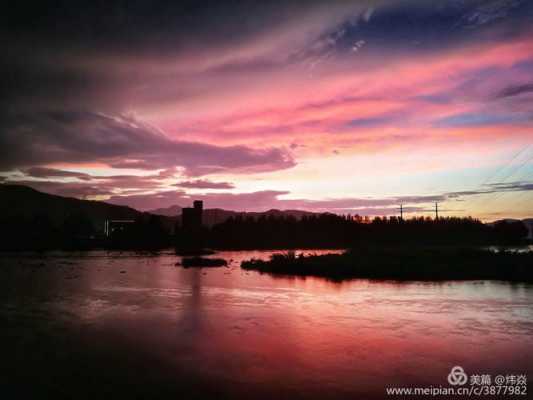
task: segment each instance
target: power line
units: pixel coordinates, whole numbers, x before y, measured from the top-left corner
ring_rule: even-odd
[[[515,192],[511,190],[502,190],[500,191],[495,191],[490,194],[488,198],[485,198],[485,200],[482,206],[482,208],[486,208],[489,203],[494,201],[499,198],[505,194],[511,192]],[[527,165],[528,165],[531,160],[533,160],[533,155],[529,157],[526,160],[520,164],[501,181],[497,183],[505,183],[505,181],[514,175],[523,168]]]
[[[498,169],[494,174],[487,176],[485,180],[481,183],[481,187],[485,186],[486,184],[504,170],[509,167],[512,163],[516,159],[525,151],[532,145],[528,144],[515,153],[511,159],[506,163],[506,165]]]

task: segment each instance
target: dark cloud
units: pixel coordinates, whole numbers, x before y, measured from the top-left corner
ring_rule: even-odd
[[[312,12],[326,11],[350,2],[342,1],[333,1],[326,5],[316,0],[310,0],[303,4],[298,0],[273,0],[268,2],[252,0],[204,0],[158,1],[156,5],[150,1],[118,1],[110,2],[97,0],[88,2],[61,0],[53,4],[22,1],[12,5],[2,14],[2,29],[9,32],[24,33],[31,31],[35,36],[44,35],[59,41],[70,42],[74,41],[85,46],[104,46],[111,47],[116,51],[122,50],[130,52],[133,48],[147,50],[151,47],[153,52],[175,52],[192,45],[208,45],[240,42],[246,37],[258,35],[269,31],[274,26],[282,25],[300,16],[300,18]]]
[[[361,54],[378,53],[387,48],[388,56],[403,54],[407,50],[421,52],[435,52],[454,46],[475,42],[489,42],[497,34],[509,38],[520,34],[530,28],[533,17],[533,5],[528,0],[482,0],[462,1],[436,0],[428,2],[410,0],[412,1],[394,1],[374,2],[374,7],[371,3],[365,13],[348,16],[343,22],[320,35],[310,47],[299,51],[293,56],[298,60],[312,59],[316,64],[336,54],[351,55],[360,59]]]
[[[174,186],[186,188],[207,189],[234,189],[234,184],[227,182],[215,182],[207,180],[194,180],[192,181],[184,181],[174,184]]]
[[[76,197],[80,198],[102,196],[112,196],[118,193],[129,196],[149,190],[161,190],[167,188],[166,180],[175,176],[176,170],[171,168],[157,173],[145,175],[116,175],[102,176],[50,168],[34,167],[23,171],[24,175],[18,174],[9,178],[9,182],[25,185],[53,194]],[[189,181],[184,187],[194,187],[195,182],[200,186],[215,186],[220,185],[220,189],[234,188],[231,184],[224,182],[217,183],[206,180]],[[75,178],[81,181],[51,180],[57,178]]]
[[[49,163],[66,162],[101,162],[117,167],[131,167],[151,169],[182,167],[188,175],[195,176],[224,171],[245,172],[256,172],[271,171],[293,167],[295,163],[288,151],[277,148],[255,149],[245,146],[217,146],[209,144],[172,140],[156,129],[131,117],[115,116],[89,112],[51,112],[37,115],[23,115],[11,116],[3,121],[0,148],[11,149],[0,160],[0,169],[6,170],[15,168],[36,166]]]
[[[92,179],[91,175],[84,173],[69,171],[62,170],[50,168],[40,167],[33,167],[24,171],[27,176],[38,178],[76,178],[82,180],[88,181]]]
[[[52,180],[29,180],[24,178],[20,179],[10,179],[6,182],[28,186],[40,191],[52,194],[70,197],[81,198],[85,198],[108,197],[120,193],[124,195],[131,195],[149,190],[160,190],[162,187],[161,183],[156,180],[147,178],[141,178],[134,176],[118,176],[110,178],[99,178],[84,182],[68,182]]]
[[[499,98],[504,98],[516,96],[533,92],[533,83],[528,83],[526,84],[509,86],[503,89],[498,93],[496,97]]]
[[[1,14],[2,30],[17,33],[31,32],[36,36],[43,35],[61,41],[77,41],[87,46],[105,45],[119,49],[126,46],[155,44],[168,51],[176,51],[192,42],[196,44],[213,41],[217,44],[242,40],[243,37],[257,35],[270,31],[272,27],[294,22],[314,13],[325,13],[339,7],[345,15],[344,29],[356,28],[377,38],[396,34],[397,40],[413,38],[426,39],[423,35],[432,32],[440,37],[454,33],[452,28],[469,29],[498,24],[511,17],[515,24],[526,23],[521,19],[531,15],[528,0],[480,0],[462,1],[438,0],[430,2],[395,0],[334,0],[326,2],[318,0],[272,0],[267,2],[254,0],[206,0],[158,1],[156,5],[150,1],[118,1],[110,2],[97,0],[88,2],[61,0],[51,4],[47,2],[20,1],[13,4]],[[322,37],[344,41],[350,32],[340,34],[333,30]]]
[[[517,191],[533,191],[533,183],[525,182],[510,182],[508,183],[494,183],[487,185],[491,188],[489,192],[495,192],[512,191],[510,192]]]
[[[44,110],[58,110],[63,113],[66,109],[102,110],[110,114],[119,114],[128,109],[148,104],[152,106],[213,93],[224,79],[195,79],[192,86],[190,77],[200,75],[210,69],[226,71],[241,76],[294,63],[315,63],[315,58],[331,53],[352,55],[354,44],[363,41],[367,43],[357,52],[358,64],[362,64],[359,52],[378,52],[380,63],[409,47],[439,51],[443,45],[461,45],[468,41],[491,40],[496,35],[506,38],[531,26],[533,3],[519,0],[464,1],[336,0],[327,2],[290,0],[259,1],[245,0],[162,1],[108,2],[99,1],[83,2],[61,0],[53,3],[20,1],[5,9],[0,17],[0,33],[9,46],[4,50],[0,71],[5,78],[0,104],[2,108],[30,114]],[[168,81],[181,83],[177,88]],[[186,75],[178,72],[188,68]]]
[[[28,186],[32,188],[43,192],[61,196],[80,198],[80,199],[93,198],[96,196],[108,196],[112,195],[112,191],[108,188],[99,184],[95,184],[79,182],[69,182],[69,183],[54,181],[37,181],[20,179],[22,180],[10,180],[5,183],[13,183]]]
[[[116,103],[116,91],[138,94],[138,86],[145,85],[157,86],[158,92],[153,99],[172,98],[189,94],[188,88],[178,93],[162,84],[155,84],[154,79],[161,71],[153,66],[174,65],[173,70],[189,69],[198,72],[207,68],[237,70],[243,65],[256,65],[261,68],[278,65],[271,56],[278,53],[280,60],[286,59],[282,51],[265,51],[269,54],[238,52],[240,48],[252,48],[271,34],[275,26],[280,46],[293,39],[289,31],[300,37],[296,42],[303,46],[310,31],[317,31],[313,17],[327,25],[358,8],[358,2],[338,0],[326,3],[314,0],[303,3],[297,0],[252,1],[240,0],[227,1],[207,0],[158,1],[110,2],[98,1],[84,2],[63,0],[52,3],[21,1],[5,9],[0,16],[0,36],[11,45],[4,49],[2,68],[6,78],[3,87],[6,104],[26,106],[31,102],[59,106],[62,101],[68,100],[84,107],[100,105],[106,100],[106,109],[124,106]],[[179,74],[170,75],[166,70],[160,74],[165,78],[179,79]],[[192,59],[200,59],[199,63],[185,66]],[[134,102],[134,97],[126,96],[126,102]],[[145,73],[146,66],[153,71]]]
[[[290,0],[259,1],[247,0],[160,1],[108,2],[99,1],[83,2],[62,0],[53,3],[21,1],[11,5],[0,15],[0,34],[9,45],[4,51],[2,71],[7,78],[3,86],[5,105],[25,107],[42,106],[60,108],[73,102],[80,108],[91,109],[104,104],[107,112],[122,112],[126,104],[135,103],[140,87],[149,85],[155,90],[144,96],[151,96],[153,102],[197,95],[198,88],[183,88],[178,91],[157,80],[180,79],[179,73],[172,75],[168,71],[179,70],[191,55],[203,61],[189,66],[193,71],[210,69],[239,73],[268,69],[299,62],[313,64],[334,54],[357,55],[360,64],[360,52],[380,53],[380,59],[402,53],[407,49],[441,50],[443,46],[463,45],[466,41],[491,41],[495,35],[506,38],[530,28],[533,17],[533,4],[527,0],[451,1],[354,0],[310,1]],[[262,44],[277,36],[279,40],[271,47]],[[161,65],[174,66],[163,71],[152,67]],[[263,49],[256,52],[238,51],[243,48]],[[203,90],[213,90],[212,84]]]

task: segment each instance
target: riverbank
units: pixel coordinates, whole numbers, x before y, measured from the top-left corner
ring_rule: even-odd
[[[361,278],[369,279],[439,281],[448,280],[499,280],[517,282],[533,282],[533,252],[494,251],[476,248],[438,247],[373,247],[369,246],[351,249],[342,254],[336,254],[297,256],[291,252],[273,255],[269,260],[249,260],[241,263],[241,268],[275,275],[296,276],[315,276],[338,280]]]

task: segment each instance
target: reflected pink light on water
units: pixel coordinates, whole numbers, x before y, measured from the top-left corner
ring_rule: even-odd
[[[214,385],[230,396],[264,396],[301,394],[304,398],[380,397],[386,386],[427,385],[446,385],[446,377],[453,365],[460,365],[469,373],[533,373],[530,361],[533,344],[533,287],[526,285],[512,285],[500,282],[480,282],[406,283],[357,280],[338,283],[317,278],[274,277],[240,270],[238,263],[245,258],[270,256],[271,252],[222,252],[216,255],[233,261],[229,268],[187,269],[175,265],[178,258],[171,253],[151,257],[126,253],[119,255],[94,252],[80,257],[57,255],[44,260],[47,266],[44,284],[26,289],[25,300],[31,306],[30,298],[41,299],[34,306],[47,319],[81,334],[80,341],[97,348],[112,348],[113,358],[125,353],[142,361],[146,356],[156,369],[170,374],[174,380],[200,380]],[[36,260],[29,258],[23,262],[28,266]],[[75,271],[77,279],[66,279]]]

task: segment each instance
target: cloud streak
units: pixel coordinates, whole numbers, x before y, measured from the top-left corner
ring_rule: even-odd
[[[39,167],[32,167],[24,171],[27,176],[37,178],[74,178],[86,181],[93,179],[91,175],[84,173],[63,170],[51,168]]]
[[[228,182],[215,182],[203,179],[205,180],[182,181],[173,185],[182,188],[197,189],[232,189],[236,187],[233,184]]]
[[[157,208],[153,205],[160,204],[157,207],[168,207],[176,205],[184,206],[194,199],[203,200],[207,208],[220,208],[238,211],[265,211],[271,209],[298,209],[319,212],[352,213],[358,213],[362,215],[384,215],[397,214],[400,204],[405,205],[404,209],[405,213],[415,212],[433,211],[432,204],[436,202],[442,203],[464,199],[473,196],[507,192],[533,191],[533,184],[522,182],[511,183],[491,184],[486,189],[450,192],[436,195],[402,196],[378,198],[341,198],[317,200],[311,199],[288,199],[282,197],[290,195],[290,191],[268,190],[245,193],[209,193],[191,195],[181,191],[167,191],[159,193],[155,196],[150,194],[144,194],[129,196],[112,196],[108,201],[114,204],[126,205],[143,210]]]
[[[509,86],[501,90],[496,97],[499,98],[504,98],[522,95],[523,94],[528,94],[533,92],[533,83],[526,83],[524,84]]]
[[[0,167],[5,170],[34,165],[57,163],[98,162],[120,168],[156,169],[182,167],[186,175],[195,176],[224,171],[241,172],[263,172],[290,168],[294,166],[295,162],[288,151],[278,148],[256,149],[242,145],[224,146],[170,139],[157,129],[132,117],[110,115],[88,112],[54,112],[37,115],[18,115],[4,120],[3,127],[4,134],[0,137],[0,147],[11,149],[0,161]],[[47,171],[33,169],[32,172],[42,173]]]

